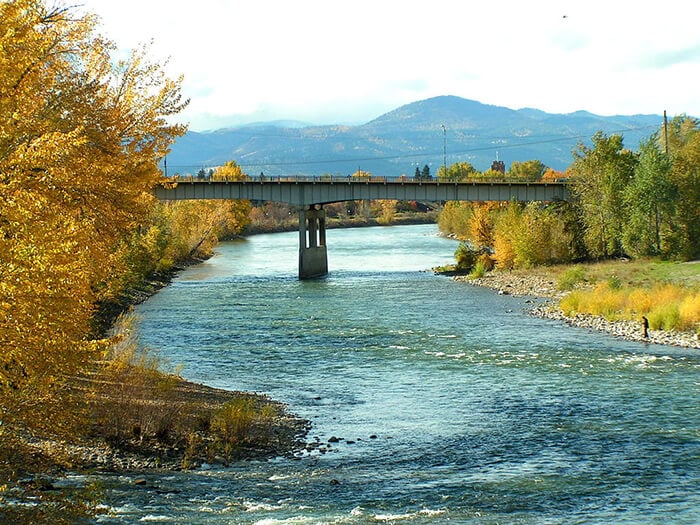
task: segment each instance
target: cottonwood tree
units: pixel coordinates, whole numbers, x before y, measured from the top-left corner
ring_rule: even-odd
[[[657,255],[662,253],[662,232],[669,232],[673,229],[671,220],[673,213],[673,204],[677,195],[676,188],[670,178],[672,164],[669,157],[659,147],[658,134],[642,142],[640,146],[639,162],[632,180],[625,191],[624,202],[629,214],[623,232],[623,244],[626,252],[634,256]]]
[[[666,239],[671,249],[671,255],[680,259],[691,260],[700,257],[700,122],[696,119],[685,116],[680,116],[674,118],[669,124],[669,154],[672,164],[669,176],[671,181],[677,190],[677,196],[674,203],[673,220],[673,227]]]
[[[53,401],[61,397],[63,381],[83,368],[102,348],[89,337],[94,303],[115,292],[112,276],[124,265],[124,238],[146,221],[154,201],[150,191],[160,176],[156,161],[164,156],[175,137],[184,133],[185,128],[167,121],[187,104],[180,98],[180,80],[166,78],[160,65],[147,61],[147,48],[139,48],[122,60],[114,60],[115,45],[95,33],[97,19],[39,0],[12,0],[0,5],[0,435],[17,425],[59,429],[71,419],[53,409]]]
[[[593,148],[580,143],[574,153],[574,160],[569,170],[571,177],[571,191],[579,206],[580,218],[585,227],[584,240],[589,254],[596,258],[613,256],[622,254],[622,234],[626,216],[623,198],[626,187],[633,178],[637,160],[636,154],[624,148],[622,135],[607,136],[598,131],[592,138]]]
[[[458,162],[447,167],[447,173],[445,174],[441,166],[439,172],[441,178],[445,177],[451,180],[466,180],[473,177],[478,174],[478,170],[474,166],[467,162]]]
[[[528,181],[536,181],[541,179],[547,167],[539,160],[529,160],[524,162],[514,161],[511,165],[508,174],[511,177],[517,178]]]

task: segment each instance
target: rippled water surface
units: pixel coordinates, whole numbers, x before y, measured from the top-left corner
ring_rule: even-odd
[[[450,261],[457,244],[437,236],[434,225],[328,231],[330,276],[322,280],[297,281],[297,233],[262,235],[220,246],[215,257],[187,271],[139,308],[141,340],[183,368],[184,377],[218,387],[267,393],[314,423],[308,439],[326,442],[332,436],[343,438],[325,453],[315,452],[295,460],[283,459],[181,473],[151,474],[145,487],[134,486],[130,476],[104,478],[111,506],[102,523],[331,524],[397,523],[532,524],[700,524],[700,359],[697,352],[625,342],[526,315],[525,300],[496,294],[422,270]]]

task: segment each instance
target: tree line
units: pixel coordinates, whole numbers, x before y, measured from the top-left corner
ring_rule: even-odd
[[[567,179],[572,197],[568,202],[538,203],[483,203],[447,202],[439,217],[440,230],[469,242],[457,252],[458,263],[469,269],[476,263],[479,254],[489,254],[481,262],[488,260],[501,269],[524,268],[536,265],[611,258],[656,256],[676,260],[691,260],[700,257],[700,132],[698,120],[684,115],[676,117],[642,142],[638,152],[625,148],[622,134],[606,135],[599,131],[592,137],[591,146],[580,142],[574,151],[571,165],[564,173],[554,172],[539,161],[515,162],[507,175],[528,180]],[[466,178],[490,177],[492,169],[481,174],[468,163],[457,163],[447,168],[447,177]]]

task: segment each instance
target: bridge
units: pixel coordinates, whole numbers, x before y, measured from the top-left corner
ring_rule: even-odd
[[[371,177],[289,177],[273,178],[261,176],[257,178],[247,177],[241,180],[184,178],[165,179],[154,191],[159,200],[219,199],[281,202],[302,207],[299,218],[299,279],[306,279],[323,276],[328,273],[324,204],[347,201],[376,199],[437,202],[444,201],[516,201],[521,202],[567,200],[570,195],[565,181],[527,182],[521,180],[487,179],[462,180]]]

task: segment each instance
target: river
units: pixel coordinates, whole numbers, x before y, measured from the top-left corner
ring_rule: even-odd
[[[326,444],[333,436],[340,440],[296,459],[244,462],[227,468],[206,466],[193,472],[146,474],[146,486],[135,486],[131,475],[104,476],[102,482],[109,502],[99,523],[259,524],[349,524],[382,523],[421,524],[700,524],[700,355],[696,351],[628,342],[527,315],[525,299],[505,296],[424,271],[451,261],[456,243],[438,236],[434,225],[328,230],[330,274],[322,280],[297,281],[297,233],[269,234],[219,245],[213,258],[182,273],[174,282],[139,307],[141,341],[181,368],[185,378],[220,388],[261,392],[288,404],[291,411],[313,422],[308,438]]]

